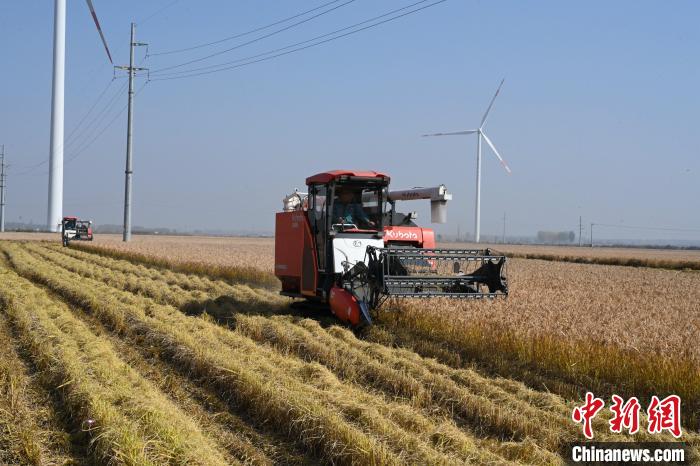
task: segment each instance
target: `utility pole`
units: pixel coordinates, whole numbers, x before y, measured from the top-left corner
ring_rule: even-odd
[[[5,232],[5,192],[6,180],[4,156],[5,156],[4,143],[1,147],[0,158],[0,232]]]
[[[582,216],[580,216],[579,219],[579,247],[581,247],[582,243],[582,237],[581,239],[582,233]]]
[[[590,247],[593,247],[593,227],[594,223],[591,223],[590,226],[590,243],[591,243]]]
[[[504,211],[503,218],[503,227],[502,240],[502,244],[505,244],[506,228],[506,214]]]
[[[132,169],[132,140],[133,118],[133,104],[134,96],[133,81],[136,71],[143,71],[148,69],[134,66],[134,47],[148,45],[145,43],[139,43],[135,42],[135,23],[131,23],[130,46],[130,59],[129,66],[115,66],[115,68],[128,71],[128,112],[127,137],[125,180],[124,222],[123,229],[123,241],[128,242],[131,238],[131,183],[133,170]]]

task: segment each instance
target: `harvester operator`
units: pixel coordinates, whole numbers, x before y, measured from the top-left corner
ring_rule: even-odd
[[[369,219],[361,204],[355,201],[355,193],[351,190],[345,189],[339,191],[335,202],[333,206],[333,218],[335,222],[345,225],[352,224],[357,225],[358,221],[375,229],[376,223]]]

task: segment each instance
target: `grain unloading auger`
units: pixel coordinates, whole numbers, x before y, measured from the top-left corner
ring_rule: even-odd
[[[308,193],[295,192],[284,199],[284,211],[276,214],[275,250],[275,273],[282,285],[281,294],[327,305],[337,317],[354,325],[371,323],[371,312],[389,297],[410,298],[445,297],[459,299],[477,299],[507,297],[506,256],[487,249],[437,249],[433,229],[419,227],[414,223],[415,213],[406,215],[396,211],[396,201],[430,199],[432,221],[437,224],[446,222],[446,203],[452,198],[444,186],[396,191],[389,190],[389,175],[372,171],[335,170],[318,174],[307,178]]]

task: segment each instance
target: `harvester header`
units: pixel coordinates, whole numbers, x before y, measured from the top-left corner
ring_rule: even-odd
[[[391,296],[407,298],[447,297],[461,299],[475,299],[505,297],[508,293],[505,271],[506,257],[490,250],[436,249],[434,230],[415,225],[416,213],[404,214],[397,211],[397,201],[430,200],[432,223],[445,223],[447,216],[447,202],[453,198],[444,185],[391,191],[389,187],[390,177],[383,173],[372,171],[334,170],[313,175],[306,179],[308,192],[297,191],[285,197],[283,212],[276,213],[275,252],[275,273],[282,285],[281,294],[327,305],[337,317],[354,325],[372,322],[371,311],[378,308],[384,299]]]

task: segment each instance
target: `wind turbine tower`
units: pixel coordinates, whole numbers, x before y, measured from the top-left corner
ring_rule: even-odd
[[[486,142],[509,175],[512,171],[499,153],[492,142],[485,133],[483,129],[487,120],[488,116],[504,82],[504,78],[499,85],[496,92],[491,100],[489,105],[481,120],[480,126],[476,129],[443,133],[425,134],[424,137],[462,135],[477,134],[476,181],[475,218],[475,233],[474,231],[475,242],[480,242],[480,214],[481,192],[481,173],[482,151],[482,138]]]
[[[55,0],[54,25],[53,71],[51,117],[48,199],[47,229],[52,232],[57,232],[62,219],[63,196],[64,138],[64,93],[65,71],[65,39],[66,17],[66,0]],[[102,41],[110,62],[112,62],[112,58],[98,20],[91,0],[85,0]]]
[[[66,0],[55,0],[54,25],[53,70],[51,116],[50,147],[47,227],[49,231],[56,232],[62,219],[63,191],[63,156],[64,134],[64,89],[65,67],[65,35],[66,13]]]

